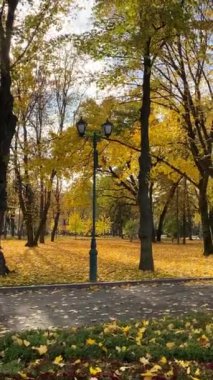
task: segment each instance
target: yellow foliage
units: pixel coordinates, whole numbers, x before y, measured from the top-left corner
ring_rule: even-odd
[[[154,275],[149,273],[144,273],[138,270],[138,266],[140,245],[138,241],[130,243],[129,241],[118,239],[97,239],[98,259],[98,275],[100,281],[127,280],[140,279],[153,277],[189,277],[198,276],[207,277],[213,275],[213,256],[205,257],[202,254],[202,246],[201,242],[187,242],[186,246],[173,244],[168,242],[154,245],[153,248],[154,252],[155,270]],[[88,281],[90,239],[76,239],[68,238],[59,238],[54,244],[47,240],[46,244],[35,248],[25,248],[25,241],[8,240],[2,241],[5,257],[9,268],[16,271],[5,277],[0,277],[0,285],[6,285],[27,284],[50,283],[67,283]],[[113,324],[109,329],[117,327]]]

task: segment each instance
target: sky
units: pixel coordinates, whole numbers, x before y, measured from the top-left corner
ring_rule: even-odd
[[[92,8],[94,4],[94,0],[75,0],[73,8],[75,8],[75,5],[78,5],[78,10],[73,10],[73,12],[71,16],[72,17],[72,21],[67,23],[68,28],[74,33],[79,34],[80,34],[89,30],[92,26]]]

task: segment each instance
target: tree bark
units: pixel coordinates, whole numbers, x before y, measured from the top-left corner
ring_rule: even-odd
[[[144,57],[144,65],[143,88],[142,106],[140,118],[141,126],[141,154],[139,160],[139,188],[138,199],[140,215],[139,237],[140,239],[140,256],[139,269],[145,271],[145,270],[154,271],[154,264],[152,250],[152,214],[149,196],[149,191],[150,175],[151,165],[149,141],[149,126],[150,106],[151,102],[150,97],[151,61],[149,47],[150,49],[150,40],[148,40],[146,44],[146,51]]]
[[[30,184],[29,184],[27,185],[26,186],[26,202],[25,211],[24,213],[22,209],[25,224],[26,228],[27,237],[27,241],[26,246],[30,247],[34,247],[35,246],[34,241],[34,223],[33,212],[34,200],[34,196],[33,191]]]
[[[44,206],[45,200],[46,188],[44,192],[44,186],[43,179],[41,179],[40,188],[40,220],[42,220],[44,211]],[[43,244],[45,243],[45,239],[46,225],[46,220],[41,229],[39,240],[40,243]]]
[[[163,232],[163,226],[164,222],[168,209],[170,203],[174,196],[175,192],[180,180],[176,181],[178,182],[173,183],[173,184],[170,189],[168,197],[161,213],[159,220],[157,231],[157,241],[160,242],[161,242],[161,236]]]
[[[208,209],[207,191],[208,181],[208,175],[207,175],[199,180],[199,208],[201,216],[201,220],[203,237],[203,246],[204,250],[203,255],[208,256],[213,253],[213,247],[211,229],[210,222],[211,224],[210,215]]]
[[[50,206],[51,201],[52,187],[53,180],[56,174],[56,172],[54,169],[51,174],[50,183],[50,190],[48,190],[47,194],[46,203],[45,203],[43,211],[42,216],[40,219],[40,222],[37,230],[35,234],[34,240],[33,243],[35,247],[38,243],[39,238],[46,225],[47,217]]]
[[[0,229],[2,225],[5,211],[7,210],[7,171],[11,141],[14,135],[16,126],[17,119],[13,112],[13,106],[14,100],[11,91],[10,55],[10,49],[15,13],[18,2],[18,0],[8,0],[7,14],[2,16],[0,20]],[[2,252],[2,260],[0,265],[1,275],[5,272],[6,264],[4,265],[5,260]]]
[[[51,242],[54,242],[56,233],[58,228],[59,221],[60,215],[60,188],[59,181],[60,181],[58,177],[57,176],[56,188],[55,192],[56,206],[56,214],[54,218],[54,225],[51,234]]]
[[[51,191],[48,191],[47,198],[47,200],[45,206],[43,210],[42,217],[41,217],[37,231],[36,230],[34,238],[33,242],[33,245],[36,246],[38,245],[38,241],[45,228],[47,219],[47,217],[50,205],[51,197]]]
[[[211,209],[210,207],[209,218],[210,227],[212,238],[213,241],[213,206]]]
[[[153,181],[150,185],[150,190],[149,188],[150,196],[149,194],[150,198],[150,203],[152,218],[152,242],[155,243],[156,241],[156,234],[154,222],[153,204]]]
[[[183,230],[182,239],[182,244],[186,244],[186,205],[187,189],[187,185],[186,178],[184,178],[184,187],[183,192],[184,190],[183,197],[183,201],[182,218],[182,226]]]
[[[189,240],[193,240],[192,237],[192,218],[190,204],[189,196],[189,192],[187,191],[186,197],[187,196],[186,200],[187,204],[187,218],[188,230],[188,234]]]
[[[56,233],[58,228],[59,221],[60,215],[60,211],[56,213],[54,220],[54,224],[51,234],[51,242],[54,242]]]

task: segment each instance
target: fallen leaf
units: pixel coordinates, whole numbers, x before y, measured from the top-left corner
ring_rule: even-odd
[[[166,345],[167,348],[172,349],[175,345],[175,343],[173,342],[167,342]]]
[[[86,344],[89,345],[95,345],[96,344],[96,340],[89,338],[86,340]]]
[[[57,365],[61,367],[63,367],[64,366],[63,359],[62,355],[60,355],[56,357],[55,358],[53,362],[53,364]]]
[[[96,375],[102,372],[101,368],[99,367],[89,367],[89,371],[91,375]]]
[[[37,350],[40,355],[41,355],[45,354],[48,350],[47,346],[45,345],[41,345],[38,347],[31,347],[35,350]]]

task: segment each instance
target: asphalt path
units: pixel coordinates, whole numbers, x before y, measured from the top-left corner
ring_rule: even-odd
[[[116,319],[126,321],[145,319],[167,315],[181,315],[189,313],[202,311],[211,312],[213,317],[213,300],[212,283],[155,283],[149,284],[103,287],[93,287],[80,289],[76,288],[46,288],[38,290],[19,290],[11,289],[6,292],[0,291],[0,334],[10,331],[19,331],[29,329],[40,329],[56,327],[65,327],[92,325]]]

